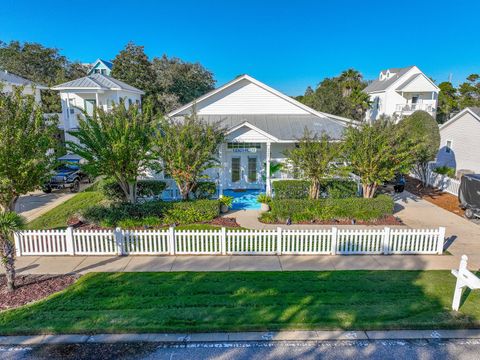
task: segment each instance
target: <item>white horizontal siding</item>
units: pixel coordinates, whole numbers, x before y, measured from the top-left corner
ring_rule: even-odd
[[[479,153],[480,145],[480,121],[467,112],[465,114],[440,131],[441,138],[440,149],[437,155],[437,165],[441,166],[445,165],[454,168],[458,170],[463,169],[467,169],[480,174],[480,157]],[[452,141],[451,152],[447,153],[445,148],[447,141]]]
[[[230,114],[308,114],[308,112],[278,96],[245,79],[218,93],[196,104],[196,110],[198,114],[202,115],[211,114],[209,115]],[[191,109],[188,109],[181,113],[181,115],[188,114]]]

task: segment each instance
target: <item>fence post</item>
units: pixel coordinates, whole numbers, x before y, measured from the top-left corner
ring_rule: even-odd
[[[226,229],[227,228],[223,227],[221,229],[221,253],[222,255],[226,255],[227,254],[226,247],[227,238],[226,233]]]
[[[69,255],[75,255],[75,249],[74,238],[73,229],[70,225],[66,230],[66,250]]]
[[[276,250],[277,255],[282,255],[282,229],[281,227],[277,227],[276,247],[277,251]]]
[[[334,227],[332,227],[332,228],[332,234],[331,249],[331,253],[332,255],[336,255],[337,251],[338,230],[338,228]]]
[[[22,252],[21,241],[20,236],[21,238],[20,232],[16,231],[14,233],[14,243],[16,254],[16,256],[22,256]]]
[[[124,255],[124,254],[123,233],[121,228],[117,227],[114,231],[114,237],[117,251],[117,255],[122,256],[120,255]]]
[[[175,255],[175,228],[171,226],[169,229],[169,233],[168,240],[169,244],[168,246],[170,255]]]
[[[382,237],[383,247],[383,254],[387,255],[388,254],[390,253],[390,233],[391,229],[389,227],[385,227],[384,230],[383,239]]]
[[[445,237],[446,228],[444,227],[439,227],[439,232],[437,246],[437,254],[441,254],[443,253],[443,249]]]

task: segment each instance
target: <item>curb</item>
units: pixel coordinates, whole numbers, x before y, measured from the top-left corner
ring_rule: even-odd
[[[480,329],[466,329],[462,330],[401,330],[379,331],[291,331],[265,332],[244,332],[222,333],[194,333],[190,334],[172,333],[138,334],[108,334],[86,335],[77,334],[53,335],[11,336],[0,336],[0,345],[29,345],[52,344],[97,343],[146,342],[171,343],[221,342],[247,342],[252,341],[256,342],[281,341],[344,341],[367,340],[412,340],[416,339],[431,340],[462,339],[480,339]]]

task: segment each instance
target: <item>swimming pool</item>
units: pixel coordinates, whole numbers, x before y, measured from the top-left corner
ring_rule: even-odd
[[[230,196],[233,197],[232,208],[234,210],[258,210],[261,208],[261,204],[257,200],[257,196],[263,191],[255,189],[251,189],[247,190],[241,191],[226,190],[222,193],[226,196]]]

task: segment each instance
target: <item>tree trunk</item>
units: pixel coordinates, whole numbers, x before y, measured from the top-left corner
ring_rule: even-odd
[[[316,180],[312,180],[309,191],[309,198],[312,199],[317,199],[319,198],[320,186],[320,182]]]
[[[363,193],[363,197],[366,198],[373,198],[375,194],[377,186],[378,185],[374,183],[371,183],[367,184],[362,184]]]
[[[15,287],[15,277],[16,273],[15,268],[15,252],[14,245],[7,240],[3,240],[3,252],[2,256],[4,261],[6,273],[7,287],[8,291],[14,291]]]
[[[19,198],[19,196],[18,195],[14,195],[8,202],[1,204],[0,203],[0,208],[2,212],[6,212],[8,211],[15,212],[15,210],[16,204]]]
[[[194,186],[194,183],[189,182],[185,182],[182,186],[179,186],[180,191],[182,198],[183,201],[188,201],[189,199],[189,195],[192,190]]]
[[[134,204],[136,203],[136,197],[137,199],[136,192],[136,182],[132,182],[134,183],[128,183],[128,199],[129,203]]]

